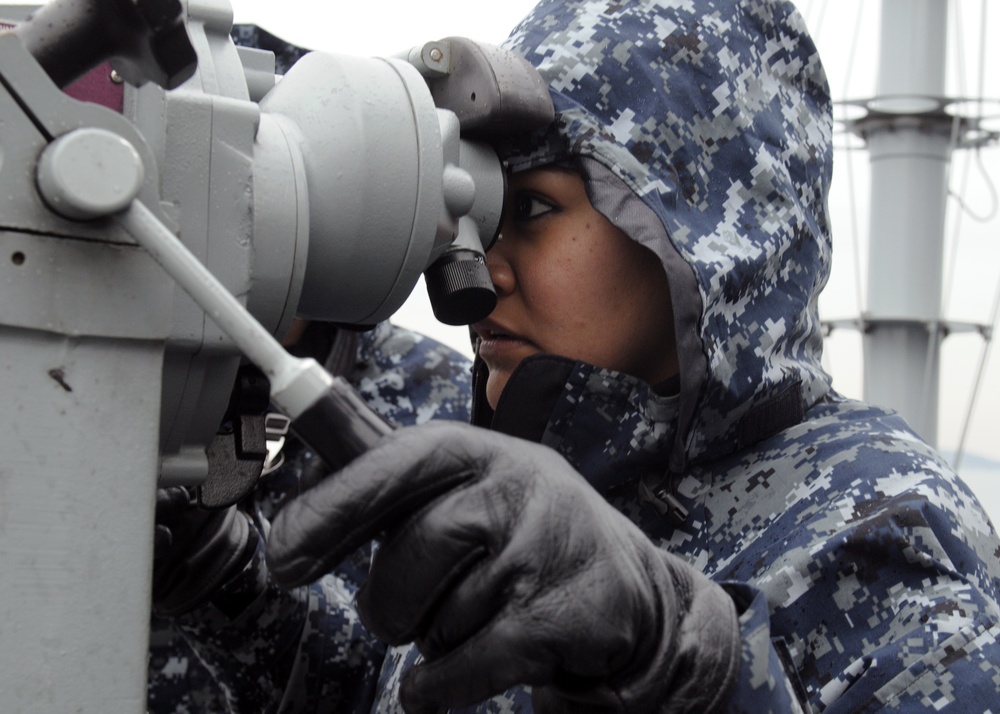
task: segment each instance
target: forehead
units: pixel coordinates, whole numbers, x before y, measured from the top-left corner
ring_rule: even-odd
[[[582,175],[576,168],[562,164],[550,164],[544,166],[515,171],[508,175],[508,185],[513,188],[543,184],[550,184],[554,186],[577,186],[581,188],[585,185]]]

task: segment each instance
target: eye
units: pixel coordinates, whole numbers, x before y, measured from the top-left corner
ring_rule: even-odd
[[[514,206],[515,218],[518,220],[528,220],[540,217],[556,209],[554,204],[532,193],[526,192],[520,192],[516,198]]]

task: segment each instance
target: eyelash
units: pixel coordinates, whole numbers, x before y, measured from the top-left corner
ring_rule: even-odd
[[[535,219],[545,215],[556,209],[556,206],[550,201],[528,192],[522,192],[517,195],[514,206],[516,220],[522,220],[522,221]],[[527,210],[522,210],[527,203]],[[543,210],[537,210],[540,205]]]

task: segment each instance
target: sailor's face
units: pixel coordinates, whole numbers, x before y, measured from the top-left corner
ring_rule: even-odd
[[[473,326],[480,339],[478,353],[490,370],[486,390],[488,403],[495,407],[513,369],[527,356],[539,353],[560,355],[634,375],[654,385],[678,373],[672,310],[666,277],[658,258],[649,250],[631,240],[590,205],[583,180],[575,171],[547,167],[514,174],[510,177],[508,203],[499,239],[487,254],[487,263],[499,300],[489,318]]]

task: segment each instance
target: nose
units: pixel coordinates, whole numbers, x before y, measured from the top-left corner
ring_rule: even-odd
[[[511,293],[516,283],[514,271],[511,263],[509,246],[511,241],[504,242],[503,229],[501,225],[501,230],[494,244],[486,254],[486,264],[498,298]]]

